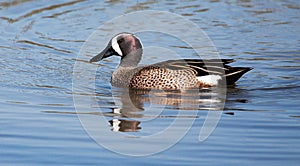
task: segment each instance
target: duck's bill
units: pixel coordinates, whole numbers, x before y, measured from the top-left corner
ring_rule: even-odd
[[[89,62],[97,62],[103,59],[111,56],[115,54],[115,52],[111,46],[109,44],[104,50],[97,55],[91,59],[90,60]]]

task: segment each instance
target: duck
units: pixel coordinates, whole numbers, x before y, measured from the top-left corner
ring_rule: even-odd
[[[234,62],[234,59],[183,59],[169,60],[149,65],[139,66],[139,62],[141,61],[143,53],[143,46],[140,39],[132,33],[124,32],[116,35],[110,40],[105,48],[97,55],[90,59],[89,63],[97,62],[114,55],[121,58],[119,66],[116,69],[112,74],[111,79],[111,85],[116,87],[125,88],[147,90],[159,89],[164,90],[174,90],[200,88],[218,86],[223,81],[227,86],[231,85],[235,85],[236,81],[240,79],[244,74],[253,69],[250,67],[232,67],[227,64]]]

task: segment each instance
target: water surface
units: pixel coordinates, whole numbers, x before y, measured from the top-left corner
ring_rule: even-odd
[[[1,29],[0,48],[0,105],[0,161],[1,165],[11,165],[22,164],[26,165],[65,164],[75,165],[90,164],[110,164],[179,165],[296,165],[300,162],[300,115],[299,111],[300,77],[300,3],[296,0],[279,1],[275,0],[261,1],[208,1],[204,2],[192,1],[107,1],[103,2],[78,0],[72,1],[34,1],[30,0],[16,1],[0,1],[0,25]],[[113,113],[120,108],[111,96],[116,92],[122,100],[122,91],[109,86],[110,75],[119,62],[119,58],[111,58],[102,62],[98,70],[96,96],[103,111],[88,116],[106,116],[108,130],[131,133],[136,136],[142,136],[157,132],[169,125],[177,116],[178,112],[197,113],[193,126],[181,141],[167,150],[147,157],[128,157],[110,151],[98,145],[83,129],[74,108],[72,92],[72,79],[73,67],[80,49],[90,34],[106,21],[125,13],[149,9],[174,12],[194,22],[208,34],[218,49],[222,58],[232,58],[238,60],[232,65],[253,67],[254,69],[243,77],[235,86],[227,89],[226,102],[221,119],[211,136],[204,142],[198,142],[199,131],[208,112],[212,111],[203,100],[199,103],[200,99],[207,99],[206,92],[201,92],[199,97],[187,101],[189,107],[181,107],[182,99],[171,93],[168,98],[161,94],[153,108],[166,108],[158,118],[149,121],[157,112],[142,111],[149,106],[148,95],[141,93],[132,95],[140,109],[130,111],[120,116]],[[175,50],[184,57],[195,58],[194,54],[175,40],[170,41],[145,33],[142,37],[148,45],[159,43]],[[122,126],[114,128],[113,122],[122,122]],[[154,57],[147,62],[155,62],[159,57]],[[173,58],[166,54],[165,59]],[[99,51],[105,46],[98,46]],[[181,117],[187,120],[192,117]]]

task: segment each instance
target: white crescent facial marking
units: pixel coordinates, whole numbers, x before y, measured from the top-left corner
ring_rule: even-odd
[[[213,86],[214,86],[218,85],[218,81],[222,79],[220,75],[207,75],[205,76],[201,76],[197,77],[197,79],[199,82]]]
[[[120,35],[116,36],[112,39],[112,48],[121,56],[123,56],[122,52],[119,45],[117,41],[117,39],[119,36]]]

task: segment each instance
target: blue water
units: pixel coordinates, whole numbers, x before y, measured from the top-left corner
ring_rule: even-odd
[[[107,164],[142,165],[270,165],[300,165],[300,115],[299,111],[300,87],[300,3],[296,0],[279,1],[275,0],[259,1],[168,1],[107,1],[103,2],[93,1],[28,1],[0,1],[0,77],[0,165],[94,165]],[[120,90],[109,86],[110,75],[119,62],[119,58],[111,58],[100,63],[97,70],[96,93],[79,94],[83,96],[96,95],[96,102],[101,109],[99,114],[91,113],[86,116],[91,118],[104,117],[107,122],[107,130],[112,133],[127,134],[139,137],[161,131],[176,118],[182,119],[181,123],[195,119],[194,123],[181,140],[166,150],[145,157],[135,157],[118,154],[102,147],[84,129],[74,107],[72,84],[74,63],[83,61],[76,58],[89,35],[105,22],[123,14],[142,10],[155,10],[172,12],[192,21],[206,32],[213,42],[223,58],[232,58],[236,60],[232,66],[247,66],[255,68],[239,80],[236,86],[227,89],[226,102],[220,120],[212,134],[203,142],[199,142],[199,132],[209,111],[205,102],[194,104],[199,98],[187,102],[189,108],[177,106],[178,99],[159,97],[168,104],[154,103],[153,108],[166,108],[159,114],[161,118],[151,119],[158,112],[135,110],[142,117],[129,118],[116,116],[112,111],[119,107],[111,96],[114,92],[120,95]],[[166,45],[186,57],[196,58],[194,54],[175,40],[169,42],[150,34],[142,34],[145,44]],[[108,121],[114,119],[125,120],[129,126],[130,132],[114,132]],[[150,106],[147,96],[137,95],[136,102],[142,102],[145,108]],[[158,58],[173,59],[169,54],[164,57],[152,57],[148,62],[155,62]],[[176,117],[181,112],[190,117]],[[202,91],[200,99],[206,99],[206,94]],[[95,44],[95,51],[104,48]],[[163,140],[156,145],[164,144],[167,140]],[[112,138],[105,141],[115,142]],[[185,30],[185,26],[176,28]],[[123,142],[116,142],[120,146]]]

